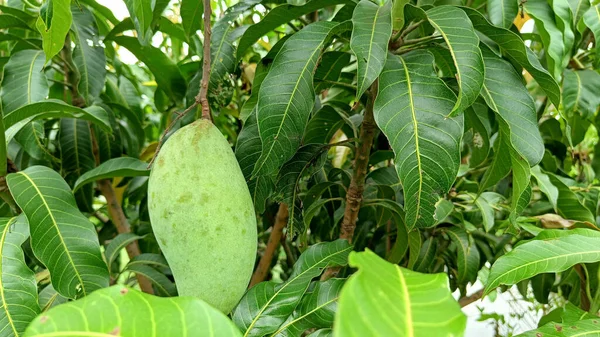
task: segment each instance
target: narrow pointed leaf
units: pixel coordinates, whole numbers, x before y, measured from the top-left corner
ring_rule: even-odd
[[[298,148],[307,122],[314,105],[315,97],[313,85],[313,76],[317,63],[326,40],[337,24],[332,22],[318,22],[307,26],[287,40],[275,58],[269,72],[262,83],[258,98],[257,110],[258,129],[262,143],[262,153],[255,166],[252,176],[276,174],[282,164],[292,157]]]
[[[447,117],[452,110],[456,99],[454,94],[433,72],[433,57],[429,52],[419,51],[399,57],[390,56],[380,77],[379,91],[374,108],[374,114],[377,123],[388,139],[396,157],[395,164],[405,195],[406,224],[409,229],[415,227],[427,227],[435,224],[434,218],[435,206],[441,194],[448,191],[455,179],[460,162],[460,141],[463,131],[463,117],[459,116],[451,118]]]
[[[597,243],[598,238],[577,234],[568,235],[544,240],[533,240],[516,247],[511,251],[499,258],[492,266],[485,289],[485,293],[487,294],[501,284],[512,285],[541,273],[556,272],[560,272],[580,263],[590,263],[600,261],[600,250]]]
[[[480,257],[478,250],[473,239],[469,237],[468,233],[462,229],[457,227],[453,227],[446,232],[450,238],[457,246],[457,254],[458,276],[457,281],[461,284],[465,284],[469,282],[474,282],[477,278],[477,273],[479,269]]]
[[[467,13],[475,28],[495,42],[507,56],[507,57],[527,70],[538,83],[545,92],[552,103],[557,107],[560,105],[561,91],[559,86],[554,78],[541,64],[534,53],[526,46],[521,38],[515,33],[509,30],[494,26],[487,21],[480,12],[470,8],[462,7],[460,8]]]
[[[356,57],[357,61],[357,93],[356,97],[360,97],[371,85],[380,74],[385,64],[388,44],[392,31],[391,13],[392,1],[386,1],[381,7],[368,0],[361,0],[355,8],[352,19],[353,25],[352,34],[350,46]]]
[[[259,283],[247,292],[233,312],[233,320],[240,330],[245,331],[244,336],[261,336],[275,332],[282,323],[289,317],[300,302],[312,279],[320,275],[324,268],[331,266],[345,265],[352,246],[345,240],[340,239],[332,242],[315,244],[303,253],[295,264],[292,274],[286,282],[279,284],[272,281]]]
[[[72,21],[72,17],[70,5],[71,1],[69,0],[49,0],[44,5],[40,11],[40,15],[36,23],[36,27],[42,36],[44,53],[46,57],[45,64],[61,51],[64,46],[65,40],[71,26]]]
[[[46,335],[81,336],[108,336],[112,335],[131,336],[199,336],[228,337],[238,337],[242,335],[226,316],[199,299],[188,297],[161,298],[150,295],[120,285],[116,285],[109,288],[101,290],[84,299],[60,305],[37,317],[26,332],[25,337]]]
[[[101,256],[97,233],[93,225],[77,208],[74,197],[65,181],[52,169],[40,166],[33,166],[17,173],[9,174],[6,179],[10,190],[17,203],[22,209],[28,220],[30,227],[32,248],[36,256],[49,270],[55,289],[62,295],[69,298],[75,298],[87,295],[93,291],[108,286],[108,272],[107,267]]]
[[[181,0],[181,8],[180,10],[182,23],[184,31],[188,39],[191,39],[192,36],[196,35],[196,31],[200,29],[203,18],[204,9],[202,0]]]
[[[4,72],[0,94],[4,114],[9,113],[25,105],[43,100],[48,96],[49,88],[46,77],[43,71],[44,63],[44,52],[37,50],[22,50],[12,55],[8,62],[4,67]]]
[[[345,284],[341,292],[334,327],[334,337],[355,336],[392,336],[403,337],[458,336],[462,334],[466,326],[466,316],[462,313],[458,304],[452,296],[448,286],[447,274],[423,274],[403,268],[385,261],[368,249],[360,253],[353,252],[350,256],[350,265],[359,269]]]
[[[71,29],[75,32],[76,41],[76,45],[73,51],[73,61],[79,73],[78,91],[86,101],[87,105],[91,105],[95,99],[99,96],[104,87],[106,72],[106,61],[104,49],[100,44],[98,30],[94,16],[86,7],[81,7],[73,6],[73,24]]]
[[[462,112],[475,102],[482,88],[484,77],[484,66],[482,56],[478,46],[479,44],[479,39],[470,21],[464,12],[457,8],[452,6],[438,6],[427,11],[427,18],[432,25],[443,37],[452,56],[457,71],[456,78],[458,82],[459,90],[458,98],[451,114],[455,115]]]
[[[336,51],[331,51],[323,54],[319,65],[314,75],[315,83],[318,83],[315,89],[317,93],[330,86],[335,85],[331,82],[337,82],[342,72],[343,68],[347,66],[350,62],[351,53]]]
[[[519,11],[519,5],[518,0],[489,0],[487,7],[490,20],[493,24],[499,27],[506,28],[510,28]]]
[[[148,176],[150,172],[148,169],[148,164],[138,159],[129,157],[121,157],[108,160],[97,167],[82,174],[75,183],[73,190],[76,191],[84,185],[93,181],[104,179],[108,179],[116,177],[127,177]]]
[[[140,42],[145,41],[151,37],[152,33],[150,28],[153,18],[153,1],[139,0],[124,0],[129,13],[132,19],[138,35]]]
[[[311,1],[302,6],[296,6],[285,4],[274,8],[258,23],[251,26],[250,28],[246,30],[239,43],[237,53],[237,59],[241,58],[249,47],[253,45],[256,41],[269,32],[282,25],[301,16],[314,12],[324,7],[333,6],[340,4],[344,4],[351,3],[351,0],[320,0],[318,1]]]
[[[217,96],[221,90],[220,86],[227,74],[234,72],[237,61],[235,57],[235,48],[234,43],[244,32],[249,26],[234,27],[231,22],[239,14],[234,11],[227,14],[214,25],[211,37],[211,59],[210,82],[210,88]]]
[[[21,245],[28,239],[29,231],[27,220],[22,216],[19,217],[0,219],[0,263],[0,336],[21,336],[29,324],[39,313],[37,286],[35,276],[25,262],[24,255]]]

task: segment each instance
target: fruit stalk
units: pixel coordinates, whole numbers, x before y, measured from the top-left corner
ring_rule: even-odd
[[[202,118],[209,120],[212,120],[208,98],[208,87],[210,75],[211,57],[210,49],[211,33],[211,11],[210,0],[204,0],[204,27],[203,64],[203,72],[201,81],[199,94],[196,98],[196,102],[201,102]]]

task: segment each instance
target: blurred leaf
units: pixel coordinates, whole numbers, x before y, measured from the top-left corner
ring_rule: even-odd
[[[517,335],[516,337],[537,337],[541,336],[562,337],[574,337],[578,336],[583,337],[591,337],[600,333],[600,326],[598,319],[588,319],[565,324],[556,323],[552,322],[547,324],[540,328]]]
[[[570,220],[576,220],[595,224],[595,218],[591,211],[586,208],[579,199],[577,195],[562,181],[555,174],[548,174],[551,183],[558,189],[557,208],[558,214],[564,218]]]
[[[548,174],[544,173],[538,165],[537,165],[533,167],[532,166],[531,171],[532,175],[536,180],[540,189],[546,196],[552,205],[555,211],[558,211],[557,208],[558,199],[559,195],[559,191],[557,187],[553,185]]]
[[[452,241],[456,244],[458,257],[457,261],[458,269],[458,276],[457,281],[461,284],[466,284],[469,282],[475,282],[477,278],[477,273],[479,269],[480,255],[474,240],[468,234],[465,230],[457,227],[452,227],[446,232]]]
[[[568,231],[563,231],[565,235],[541,240],[533,240],[520,245],[499,258],[492,266],[485,288],[485,295],[501,284],[512,285],[541,273],[561,272],[579,263],[590,263],[600,261],[600,251],[597,244],[597,237],[577,234],[569,234]]]
[[[245,336],[261,336],[275,332],[292,313],[299,304],[312,279],[320,275],[324,268],[332,266],[346,265],[348,256],[353,247],[347,241],[341,239],[332,242],[320,243],[313,245],[305,251],[294,265],[294,270],[286,282],[279,284],[272,281],[262,282],[251,288],[244,296],[234,310],[232,319],[239,329],[245,332]]]
[[[600,105],[600,97],[597,92],[600,92],[600,74],[593,70],[584,70],[576,71],[568,69],[564,71],[563,90],[563,105],[566,113],[575,115],[579,118],[584,119],[588,119],[593,118]]]
[[[116,177],[127,177],[148,176],[150,173],[147,163],[135,158],[127,157],[120,157],[111,159],[101,164],[97,167],[82,174],[75,183],[73,190],[76,191],[85,184],[102,179],[108,179]]]
[[[435,205],[442,194],[449,190],[455,179],[460,161],[460,141],[463,131],[463,116],[448,118],[455,101],[455,95],[435,74],[433,68],[433,55],[424,51],[418,51],[401,56],[390,56],[380,77],[379,92],[373,109],[376,121],[388,139],[396,154],[396,169],[404,188],[406,219],[406,224],[409,229],[415,227],[427,227],[435,224],[434,219]]]
[[[182,0],[180,10],[182,23],[186,36],[191,39],[191,36],[196,35],[196,31],[200,29],[203,18],[204,9],[202,0]]]
[[[531,279],[531,283],[534,295],[537,302],[544,304],[548,304],[549,300],[548,296],[549,296],[556,278],[556,275],[552,273],[542,273],[544,274],[539,274],[535,276]]]
[[[303,144],[324,144],[329,143],[333,136],[340,128],[345,123],[341,115],[336,109],[329,105],[325,105],[315,113],[313,117],[309,121],[306,128],[303,139]]]
[[[587,10],[583,15],[583,20],[585,24],[592,32],[596,40],[600,40],[600,4],[596,4]],[[596,43],[596,65],[600,65],[600,57],[597,56],[600,55],[600,44]]]
[[[25,126],[18,132],[15,135],[15,139],[23,148],[28,155],[37,160],[42,160],[52,158],[53,160],[57,160],[46,147],[46,137],[43,123],[39,121],[33,121]]]
[[[454,299],[448,287],[448,279],[446,274],[422,274],[388,263],[367,249],[364,253],[350,253],[350,265],[359,270],[350,277],[342,289],[340,297],[334,325],[334,336],[412,336],[417,337],[461,335],[466,327],[466,316],[462,313],[458,304]]]
[[[44,3],[40,9],[40,17],[37,18],[36,27],[42,36],[44,53],[46,57],[45,64],[49,61],[62,50],[72,22],[72,17],[70,5],[71,0],[49,0]]]
[[[31,103],[42,101],[48,96],[49,88],[46,77],[43,71],[44,63],[44,52],[37,50],[22,50],[12,55],[7,63],[4,67],[4,72],[0,94],[4,114],[10,113],[19,108]]]
[[[404,6],[411,1],[407,0],[396,0],[393,4],[392,13],[393,29],[396,30],[401,30],[403,27],[405,23],[404,12]]]
[[[519,4],[518,0],[490,0],[487,5],[487,9],[490,20],[496,26],[509,29],[512,26],[513,22],[517,15],[519,10]]]
[[[155,1],[137,0],[124,0],[125,3],[131,18],[132,18],[134,25],[138,34],[138,40],[143,44],[152,37],[151,25],[153,18],[153,9]]]
[[[455,115],[462,113],[468,107],[473,104],[481,91],[484,79],[484,66],[481,52],[478,47],[479,41],[471,22],[463,11],[455,7],[449,6],[439,6],[426,11],[427,17],[432,26],[442,35],[453,58],[456,69],[456,78],[458,82],[459,92],[455,105],[450,114]]]
[[[357,61],[357,92],[356,97],[360,98],[363,94],[377,78],[383,69],[386,62],[388,44],[392,31],[392,20],[391,18],[392,0],[386,0],[383,6],[379,6],[368,0],[361,0],[355,8],[352,19],[353,26],[350,46],[356,57]]]
[[[346,52],[336,51],[330,51],[323,54],[314,75],[314,79],[317,84],[314,90],[318,93],[328,87],[333,86],[332,82],[338,81],[339,78],[344,67],[348,66],[350,62],[351,54]]]
[[[157,291],[157,295],[164,297],[172,297],[177,296],[177,290],[176,285],[163,274],[157,270],[150,266],[145,264],[139,263],[133,264],[129,263],[125,268],[124,271],[129,271],[143,276],[149,280],[154,286]]]
[[[76,335],[80,336],[99,335],[146,336],[203,336],[226,337],[238,337],[242,335],[225,315],[200,300],[191,297],[159,298],[120,285],[116,285],[109,288],[101,290],[84,299],[64,304],[53,308],[36,319],[27,330],[25,337],[47,335]],[[170,324],[174,322],[182,322],[177,324]]]
[[[49,284],[41,290],[39,294],[39,305],[42,309],[42,311],[46,311],[51,308],[63,303],[67,303],[68,299],[61,295],[53,288],[52,284]]]
[[[29,268],[25,262],[24,255],[21,245],[26,241],[29,235],[28,222],[23,216],[12,218],[0,218],[0,253],[1,259],[0,272],[0,304],[2,308],[0,312],[0,336],[20,336],[32,320],[37,316],[40,311],[38,300],[37,287],[34,273]]]
[[[105,263],[102,258],[98,241],[98,237],[93,225],[77,208],[74,198],[67,184],[58,173],[49,168],[40,166],[33,166],[19,172],[10,174],[6,177],[8,186],[17,203],[22,209],[30,225],[32,247],[36,256],[48,269],[52,277],[52,283],[60,294],[69,298],[75,298],[87,295],[95,290],[108,286],[108,271]]]
[[[471,131],[471,141],[469,145],[471,149],[471,155],[469,159],[469,167],[476,167],[483,163],[487,158],[490,151],[490,133],[489,126],[490,124],[487,105],[479,98],[473,105],[465,110],[465,132]]]

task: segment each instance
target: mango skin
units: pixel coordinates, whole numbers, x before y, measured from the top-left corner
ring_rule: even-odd
[[[179,296],[193,296],[201,299],[224,313],[229,313],[245,293],[254,268],[257,246],[257,228],[253,202],[245,180],[231,147],[219,130],[209,121],[199,120],[176,131],[162,147],[151,170],[148,189],[148,206],[153,231],[173,273]]]

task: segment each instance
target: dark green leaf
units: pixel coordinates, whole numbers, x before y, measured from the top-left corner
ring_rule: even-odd
[[[583,16],[583,21],[592,32],[596,40],[600,40],[600,4],[596,4],[598,5],[593,6],[586,11]],[[600,55],[600,44],[596,43],[596,60],[597,58],[596,64],[600,64],[600,57],[597,56]]]
[[[487,8],[490,20],[494,25],[504,28],[510,28],[519,11],[519,4],[518,0],[490,0],[487,4]]]
[[[149,265],[139,263],[133,264],[130,263],[126,266],[125,271],[129,271],[143,276],[151,281],[157,291],[157,295],[165,297],[172,297],[177,296],[177,289],[174,283],[171,281],[163,274]]]
[[[564,71],[563,90],[563,104],[565,113],[578,115],[578,118],[589,119],[594,116],[600,105],[600,95],[597,94],[600,92],[600,74],[593,70],[584,70],[576,71],[569,69]]]
[[[410,2],[409,0],[396,0],[393,4],[392,13],[393,29],[396,30],[401,30],[403,27],[405,22],[404,13],[404,8],[406,4]]]
[[[144,238],[133,233],[122,233],[113,238],[107,246],[104,253],[109,269],[112,270],[111,266],[117,257],[121,250],[131,243]]]
[[[335,108],[329,105],[325,105],[318,111],[315,114],[308,123],[303,139],[303,144],[320,144],[329,143],[333,136],[344,123],[341,115]]]
[[[465,230],[457,227],[453,227],[446,232],[452,241],[456,244],[458,257],[457,261],[458,269],[458,276],[457,281],[461,284],[465,284],[469,282],[474,282],[477,278],[477,273],[479,269],[480,256],[474,240],[468,234]]]
[[[44,63],[44,52],[37,50],[22,50],[12,55],[8,62],[4,67],[4,72],[0,94],[4,114],[9,113],[25,105],[43,100],[48,96],[49,88],[46,77],[43,71]]]
[[[332,86],[332,82],[336,82],[340,77],[343,68],[347,66],[350,62],[351,53],[336,51],[330,51],[332,52],[327,52],[322,55],[321,60],[314,76],[315,82],[318,83],[315,90],[317,93],[321,92],[324,88]]]
[[[47,148],[46,143],[46,137],[43,124],[39,121],[34,121],[24,126],[20,131],[15,134],[15,140],[23,147],[24,151],[34,159],[41,160],[52,158],[53,160],[57,160]]]
[[[68,299],[61,295],[53,288],[52,284],[48,284],[39,294],[39,305],[42,309],[42,311],[46,311],[51,308],[60,304],[64,303],[68,301]]]
[[[108,272],[107,267],[101,256],[97,234],[92,223],[78,210],[73,196],[67,184],[58,173],[49,168],[40,166],[32,166],[23,171],[11,174],[6,177],[9,188],[17,203],[22,209],[30,225],[32,247],[36,256],[48,269],[52,278],[52,283],[60,294],[69,298],[74,298],[87,295],[95,290],[108,286]]]
[[[146,44],[143,42],[152,37],[151,25],[153,18],[153,3],[156,1],[136,0],[124,0],[131,18],[133,21],[138,35],[139,40],[142,44]]]
[[[456,176],[460,162],[460,141],[463,130],[463,116],[448,118],[455,102],[455,94],[435,74],[433,68],[433,55],[424,51],[417,51],[400,57],[390,56],[380,77],[379,92],[373,109],[376,121],[388,139],[396,155],[396,168],[404,188],[406,219],[406,224],[409,229],[416,227],[427,227],[435,224],[434,219],[435,205],[442,194],[449,190]]]
[[[182,0],[180,9],[182,24],[186,35],[189,39],[196,34],[197,30],[200,29],[203,18],[204,9],[202,0]]]
[[[76,191],[84,185],[93,181],[104,179],[108,179],[116,177],[125,177],[148,176],[150,173],[147,163],[135,158],[127,157],[120,157],[108,160],[97,167],[82,174],[75,183],[73,190]]]
[[[559,215],[568,220],[574,220],[588,222],[595,225],[595,218],[591,211],[585,207],[574,192],[557,176],[553,174],[548,174],[550,181],[558,190],[557,209]]]

